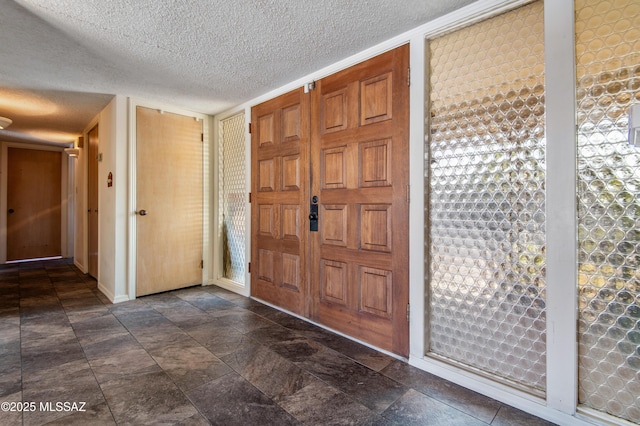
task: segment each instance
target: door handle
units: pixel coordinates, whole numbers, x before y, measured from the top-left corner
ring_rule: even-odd
[[[310,206],[309,223],[309,230],[312,232],[317,232],[318,230],[318,199],[317,195],[312,197],[312,202]]]
[[[13,214],[15,211],[14,209],[10,208],[8,211],[9,214]]]
[[[139,216],[143,216],[147,215],[147,211],[143,209],[138,211],[135,213],[141,215]]]

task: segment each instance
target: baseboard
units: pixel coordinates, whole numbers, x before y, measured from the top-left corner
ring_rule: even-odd
[[[130,300],[129,296],[127,295],[123,295],[115,296],[109,289],[109,288],[104,285],[100,282],[98,282],[98,290],[102,292],[111,302],[115,304],[125,302]]]
[[[464,371],[440,361],[426,357],[422,358],[410,356],[409,364],[422,370],[474,391],[531,414],[557,424],[569,426],[580,426],[593,425],[597,423],[562,412],[547,406],[544,400],[505,385],[497,383],[468,371]]]
[[[88,271],[83,264],[76,261],[74,257],[74,266],[76,266],[83,274],[87,274]]]
[[[113,301],[111,302],[115,304],[119,303],[126,302],[131,300],[128,295],[122,295],[115,297]]]
[[[214,285],[230,291],[243,296],[250,297],[249,290],[246,286],[241,285],[229,280],[215,280],[208,283],[202,284],[206,286],[210,285]]]

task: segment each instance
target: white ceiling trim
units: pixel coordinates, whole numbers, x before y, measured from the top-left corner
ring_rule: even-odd
[[[283,94],[340,71],[409,42],[417,36],[431,38],[471,24],[536,0],[479,0],[469,5],[389,39],[323,68],[306,75],[291,82],[217,114],[216,117],[223,119],[245,109]]]

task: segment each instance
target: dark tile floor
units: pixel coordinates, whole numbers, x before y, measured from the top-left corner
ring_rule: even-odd
[[[79,425],[145,424],[220,425],[358,424],[375,425],[535,425],[548,423],[394,359],[257,302],[213,286],[184,289],[113,305],[97,290],[96,282],[81,273],[67,260],[0,266],[0,403],[20,411],[0,411],[1,426],[50,424]]]

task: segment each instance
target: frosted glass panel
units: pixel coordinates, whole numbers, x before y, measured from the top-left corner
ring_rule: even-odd
[[[580,1],[575,1],[576,23],[578,139],[579,304],[579,403],[640,424],[640,149],[628,145],[628,112],[630,105],[640,103],[640,2],[636,0],[612,1]]]
[[[429,225],[429,276],[426,283],[430,295],[429,324],[430,355],[459,363],[538,394],[545,391],[546,356],[545,281],[545,182],[543,2],[537,2],[430,41],[430,113],[427,121],[430,128],[427,184],[430,191],[427,213]]]
[[[245,175],[246,171],[245,156],[245,118],[243,112],[221,121],[220,126],[220,153],[219,157],[220,207],[222,250],[223,277],[244,284],[245,276],[245,259],[246,213],[245,208],[247,200],[246,182]]]

